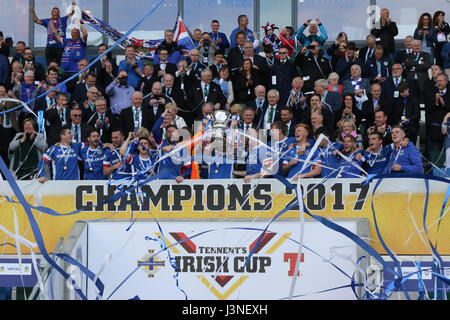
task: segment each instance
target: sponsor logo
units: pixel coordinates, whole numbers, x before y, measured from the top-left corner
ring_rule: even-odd
[[[226,300],[251,276],[269,273],[272,263],[272,254],[277,251],[286,240],[290,237],[291,233],[279,234],[271,232],[265,233],[262,237],[258,237],[247,246],[232,246],[204,244],[191,240],[184,232],[169,232],[164,240],[171,251],[175,262],[176,270],[179,274],[193,274],[217,299]],[[165,266],[164,261],[161,261],[151,250],[138,264],[149,277],[153,277],[156,272]],[[296,254],[289,254],[285,253],[283,258],[286,263],[286,270],[290,277],[294,270]],[[253,252],[252,258],[248,259],[250,252]],[[156,237],[162,237],[157,232]],[[303,254],[301,261],[303,263]]]

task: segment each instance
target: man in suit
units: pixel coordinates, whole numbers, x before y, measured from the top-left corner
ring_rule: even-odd
[[[366,78],[372,83],[376,82],[381,83],[387,80],[390,75],[392,70],[392,66],[391,62],[388,57],[384,56],[384,51],[383,46],[377,45],[374,52],[373,56],[370,58],[368,60],[364,66],[364,73]]]
[[[415,85],[415,94],[419,101],[423,101],[425,93],[424,91],[425,83],[428,78],[428,70],[431,66],[431,58],[429,53],[422,52],[421,41],[419,40],[413,40],[412,44],[413,52],[406,55],[405,66],[407,79],[414,81]]]
[[[427,78],[424,86],[425,88],[424,90],[426,95],[433,94],[434,94],[437,87],[436,77],[443,72],[440,66],[435,64],[431,66],[431,78]]]
[[[64,126],[70,123],[70,114],[68,106],[68,97],[66,93],[60,92],[57,97],[56,101],[56,105],[50,106],[50,109],[46,109],[44,116],[47,121],[46,125],[47,139],[48,145],[52,146],[59,141],[59,130]]]
[[[154,65],[154,71],[155,77],[159,80],[157,81],[161,81],[165,74],[171,74],[175,76],[175,74],[177,70],[177,66],[174,64],[170,62],[168,62],[169,53],[168,49],[162,47],[159,51],[159,55],[160,61]]]
[[[330,110],[333,115],[333,120],[341,118],[340,117],[342,107],[342,103],[340,97],[340,93],[332,91],[328,91],[328,81],[324,79],[320,79],[315,82],[314,91],[321,96],[321,101],[324,105],[324,107]]]
[[[394,99],[398,98],[399,96],[398,86],[403,82],[407,84],[410,90],[409,93],[414,95],[414,83],[410,80],[403,77],[403,66],[399,63],[395,63],[392,67],[391,77],[390,75],[381,85],[382,87],[381,94],[382,92],[382,101],[384,101],[384,109],[389,118],[392,107],[394,103]]]
[[[227,61],[225,59],[224,55],[224,51],[220,50],[217,50],[214,54],[214,63],[212,63],[209,67],[213,73],[213,79],[219,77],[219,73],[221,69],[224,65],[227,65]]]
[[[413,36],[409,35],[407,36],[406,36],[404,40],[404,44],[405,48],[397,52],[397,53],[395,57],[395,62],[398,63],[402,64],[403,67],[406,59],[406,55],[410,53],[413,53],[412,46],[412,41],[414,40]]]
[[[78,83],[76,84],[71,98],[79,104],[80,108],[81,108],[87,98],[87,92],[90,88],[95,87],[97,88],[97,91],[102,92],[102,88],[99,88],[96,84],[97,77],[96,77],[95,73],[91,72],[89,72],[86,77],[86,78],[85,82]]]
[[[107,110],[107,103],[104,97],[99,97],[95,102],[95,113],[88,119],[87,124],[91,127],[99,131],[100,139],[102,143],[111,143],[112,126],[111,123],[112,115],[110,110]]]
[[[154,69],[155,69],[154,65],[150,64],[146,64],[144,67],[144,76],[140,79],[136,88],[137,91],[141,91],[142,92],[144,97],[151,92],[152,86],[154,82],[158,80],[154,73]]]
[[[288,107],[282,107],[280,110],[280,115],[281,121],[285,124],[287,128],[286,135],[288,137],[294,137],[295,135],[295,127],[297,123],[294,122],[293,117],[292,109]]]
[[[137,91],[132,94],[131,100],[132,106],[129,107],[122,110],[120,114],[120,125],[122,130],[127,137],[130,132],[134,133],[141,127],[145,127],[150,131],[152,128],[152,124],[150,121],[150,110],[147,108],[142,108],[143,96],[141,92]]]
[[[358,104],[364,94],[368,95],[370,91],[370,81],[366,78],[362,78],[362,68],[356,64],[351,67],[350,73],[351,71],[351,78],[344,81],[343,85],[342,94],[343,96],[347,94],[354,94]]]
[[[35,80],[38,81],[43,81],[44,79],[44,70],[41,64],[36,62],[34,57],[33,50],[28,47],[24,49],[23,54],[23,71],[31,70],[34,71],[35,75]]]
[[[314,89],[315,81],[322,79],[327,79],[332,70],[331,64],[328,58],[324,57],[318,42],[312,41],[310,45],[303,47],[300,53],[296,56],[294,64],[301,69],[303,75],[304,87],[305,92],[313,91]]]
[[[399,86],[398,90],[399,92],[399,98],[395,99],[395,103],[392,107],[392,112],[390,118],[391,125],[401,124],[405,129],[407,136],[411,142],[415,145],[416,143],[419,130],[420,112],[420,106],[418,100],[414,96],[409,93],[409,88],[406,82],[402,82]]]
[[[444,136],[441,131],[439,124],[442,124],[444,118],[447,113],[450,112],[450,89],[448,83],[448,77],[443,73],[442,73],[435,77],[437,86],[433,91],[433,92],[427,95],[427,99],[425,107],[426,134],[427,140],[427,155],[428,160],[438,166],[442,166],[442,163],[436,164],[443,146]]]
[[[279,50],[280,59],[275,61],[270,69],[268,83],[269,81],[269,89],[277,89],[280,93],[280,105],[286,105],[287,100],[289,97],[290,87],[293,79],[299,75],[295,67],[289,60],[288,49],[284,47],[280,47]]]
[[[384,111],[382,110],[376,110],[374,116],[374,121],[373,126],[369,127],[366,132],[363,143],[364,148],[367,148],[369,145],[369,135],[374,132],[379,132],[382,134],[383,142],[383,146],[387,146],[392,143],[391,128],[391,127],[387,122],[387,117]]]
[[[379,26],[375,25],[371,32],[375,37],[380,38],[380,45],[382,45],[384,49],[385,56],[388,57],[389,61],[392,63],[394,59],[395,48],[395,44],[394,37],[398,35],[398,30],[396,22],[390,20],[389,11],[386,7],[380,10],[380,15]]]
[[[162,84],[159,82],[154,82],[152,88],[152,92],[144,99],[142,104],[144,109],[148,110],[148,120],[150,127],[153,127],[154,123],[158,120],[164,111],[167,103],[171,101],[171,98],[164,94]],[[166,75],[165,77],[172,76],[170,75]]]
[[[259,129],[269,130],[274,122],[282,120],[281,119],[280,111],[281,113],[281,107],[278,103],[280,99],[279,91],[275,89],[270,89],[267,94],[267,100],[268,104],[267,104],[266,108],[263,108],[261,114],[260,112],[260,117],[262,117],[262,121],[258,121],[260,124]]]
[[[366,46],[363,47],[359,50],[358,55],[359,64],[364,65],[366,64],[368,60],[372,57],[375,51],[376,45],[376,38],[373,34],[369,34],[366,38]]]
[[[202,71],[201,76],[201,81],[197,81],[191,88],[188,98],[189,113],[181,115],[185,120],[187,125],[191,126],[193,122],[197,115],[199,115],[201,111],[201,107],[204,102],[211,102],[214,106],[214,110],[218,110],[225,106],[226,102],[226,98],[224,95],[220,86],[214,82],[212,82],[212,72],[208,67]]]
[[[264,81],[263,80],[263,85],[267,87],[267,80],[269,72],[269,68],[268,65],[267,60],[258,54],[255,54],[255,50],[252,44],[252,42],[247,40],[244,44],[244,51],[243,58],[240,63],[240,66],[242,66],[243,60],[246,59],[250,59],[252,62],[255,69],[256,69],[260,76]]]
[[[236,46],[229,49],[227,57],[227,61],[232,73],[233,73],[237,72],[242,65],[243,58],[244,54],[244,45],[246,41],[246,35],[244,31],[238,31],[235,36],[236,44]]]
[[[266,98],[266,88],[262,85],[258,85],[254,88],[255,98],[255,99],[250,101],[248,105],[248,107],[252,108],[255,112],[255,117],[254,122],[257,128],[261,127],[263,110],[266,110],[268,103],[267,99]]]
[[[310,108],[307,104],[307,98],[303,92],[303,83],[304,83],[302,78],[298,76],[292,80],[291,89],[288,99],[285,105],[290,108],[293,112],[293,118],[295,123],[302,123],[310,125],[310,121],[311,115]]]
[[[202,71],[208,68],[208,65],[203,64],[200,60],[200,54],[199,50],[195,49],[192,49],[189,53],[189,57],[190,63],[188,67],[188,71],[189,70],[195,75],[196,79],[196,80],[200,80]]]
[[[174,76],[170,74],[166,74],[163,78],[163,82],[164,86],[163,91],[166,97],[167,97],[175,102],[179,108],[184,108],[186,101],[182,90],[176,87],[174,87],[174,82],[175,78]]]
[[[246,107],[243,112],[242,126],[241,124],[241,126],[245,133],[248,133],[250,129],[255,128],[256,126],[254,119],[255,121],[255,111],[254,109],[250,107]]]
[[[92,127],[90,126],[86,123],[82,121],[82,112],[80,108],[72,108],[70,111],[70,125],[69,123],[73,136],[73,142],[77,143],[78,142],[88,142],[88,137],[91,131],[92,131]]]
[[[185,97],[186,100],[191,87],[192,87],[195,82],[197,81],[195,75],[188,69],[188,65],[186,60],[182,60],[178,62],[178,69],[175,74],[175,78],[174,87],[175,87],[179,88],[182,92]]]
[[[361,110],[354,108],[356,119],[357,124],[364,123],[364,130],[374,125],[374,121],[375,111],[379,110],[383,110],[387,116],[387,120],[390,125],[390,122],[389,122],[392,106],[385,103],[382,94],[382,89],[381,85],[377,83],[373,83],[371,86],[371,93],[367,100],[362,103]],[[362,132],[363,137],[365,132]]]

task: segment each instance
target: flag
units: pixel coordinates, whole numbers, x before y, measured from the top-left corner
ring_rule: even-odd
[[[136,50],[136,57],[142,58],[153,59],[156,49],[163,39],[153,40],[145,40],[137,39],[133,37],[128,37],[119,44],[119,46],[124,49],[128,45],[133,45]],[[86,11],[82,10],[82,17],[81,22],[93,28],[113,41],[116,42],[123,36],[123,34],[111,26],[107,24],[101,20],[89,15]]]
[[[173,34],[174,42],[177,43],[180,48],[185,51],[189,51],[195,48],[196,47],[193,39],[189,31],[185,26],[180,13],[178,13],[178,16],[173,30]]]

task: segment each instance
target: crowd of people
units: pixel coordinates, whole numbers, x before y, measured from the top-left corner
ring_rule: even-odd
[[[82,73],[90,63],[86,58],[88,32],[82,24],[72,30],[70,38],[66,36],[67,23],[74,11],[62,17],[58,8],[53,8],[49,19],[40,19],[31,7],[32,17],[35,23],[47,29],[46,66],[36,63],[32,49],[19,40],[13,48],[0,38],[0,98],[12,98],[27,102],[29,107],[7,112],[19,103],[8,101],[1,102],[0,130],[2,134],[1,155],[17,180],[90,180],[122,179],[140,175],[173,180],[241,178],[248,182],[255,178],[279,175],[294,179],[316,177],[328,178],[353,177],[394,172],[421,173],[432,168],[443,168],[449,139],[447,133],[450,106],[448,77],[450,73],[450,30],[443,11],[421,14],[416,28],[404,40],[404,48],[394,48],[398,29],[386,8],[381,10],[379,20],[367,36],[363,47],[359,48],[342,31],[330,44],[324,23],[319,19],[309,19],[296,31],[288,25],[278,32],[275,25],[265,24],[262,40],[248,26],[247,15],[238,16],[238,26],[229,37],[220,31],[219,20],[212,20],[210,31],[195,29],[192,34],[196,46],[186,56],[174,40],[172,30],[164,30],[164,41],[157,47],[153,61],[142,60],[136,57],[136,48],[129,44],[124,51],[125,58],[117,64],[110,52]],[[215,116],[220,109],[232,115],[226,128],[216,131]],[[425,126],[424,147],[420,148],[419,134],[421,123]],[[102,44],[97,47],[99,57],[109,48]],[[420,118],[424,109],[425,119]]]

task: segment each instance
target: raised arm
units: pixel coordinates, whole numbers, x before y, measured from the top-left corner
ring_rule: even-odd
[[[86,29],[83,24],[80,23],[80,29],[82,34],[82,38],[84,42],[87,42],[88,34],[87,30]]]
[[[32,17],[34,22],[40,25],[43,25],[43,23],[37,16],[35,12],[35,10],[33,6],[30,7],[30,11],[32,15]]]
[[[49,23],[49,27],[51,31],[54,35],[57,41],[61,43],[62,44],[64,44],[62,37],[56,30],[54,24],[52,20],[50,20]]]

